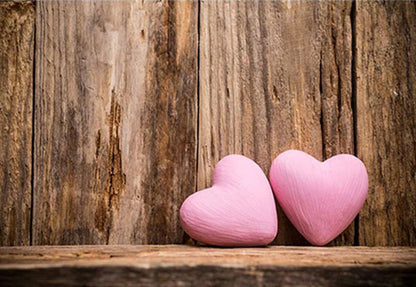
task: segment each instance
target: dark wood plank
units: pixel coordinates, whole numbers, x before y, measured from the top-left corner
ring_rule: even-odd
[[[31,1],[0,1],[0,8],[0,146],[0,245],[29,245],[30,241],[31,184],[32,168],[32,121],[33,99],[33,64],[35,11]]]
[[[416,120],[416,2],[392,1],[357,1],[356,28],[357,117],[357,144],[358,154],[363,160],[367,167],[369,175],[369,195],[359,218],[359,244],[364,245],[416,245]]]
[[[155,246],[67,246],[23,248],[0,248],[0,281],[3,286],[23,286],[30,282],[32,286],[194,286],[197,281],[199,286],[218,286],[222,285],[243,286],[410,286],[416,282],[416,249],[410,248],[333,247],[327,248],[301,247],[235,248],[205,248],[175,245]]]
[[[243,154],[255,160],[267,175],[272,161],[280,152],[294,148],[304,150],[319,159],[325,159],[337,153],[354,153],[351,75],[352,55],[351,2],[329,1],[202,1],[201,5],[200,50],[200,94],[198,188],[202,189],[210,185],[212,172],[217,160],[230,153]],[[275,244],[307,244],[293,227],[279,207],[279,233]],[[352,244],[354,239],[354,228],[350,227],[334,244]]]
[[[197,2],[114,1],[38,1],[37,7],[35,150],[34,211],[34,244],[179,243],[183,241],[183,232],[179,225],[178,209],[185,197],[193,192],[195,186],[197,53]]]
[[[324,1],[323,8],[321,53],[320,72],[320,90],[322,98],[321,109],[321,121],[323,148],[323,159],[327,159],[335,155],[344,153],[349,154],[355,154],[354,141],[353,86],[352,88],[353,78],[352,68],[353,58],[353,42],[354,34],[353,27],[355,19],[354,14],[355,7],[353,1]],[[355,223],[353,222],[339,237],[329,244],[333,245],[355,245]]]

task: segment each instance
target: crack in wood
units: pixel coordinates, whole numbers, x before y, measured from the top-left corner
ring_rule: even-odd
[[[350,21],[352,38],[351,43],[352,56],[351,63],[351,105],[353,124],[353,152],[357,157],[357,103],[356,99],[357,95],[356,84],[357,78],[356,80],[357,75],[356,70],[356,59],[357,55],[356,50],[356,4],[355,0],[352,3],[350,13]],[[359,243],[359,213],[354,220],[354,238],[353,245],[358,247]]]
[[[123,172],[122,167],[122,152],[120,146],[120,138],[119,134],[120,130],[121,108],[120,104],[115,100],[115,94],[113,90],[113,95],[111,99],[111,109],[109,119],[109,147],[108,168],[109,172],[108,183],[106,192],[108,205],[108,210],[119,209],[120,205],[120,196],[124,191],[126,182],[126,178]]]
[[[122,160],[122,155],[120,139],[121,111],[121,105],[118,103],[116,94],[113,89],[111,100],[110,112],[107,118],[108,129],[109,133],[109,140],[107,150],[107,181],[105,189],[98,202],[95,215],[95,225],[98,230],[104,233],[106,243],[109,244],[110,235],[114,218],[120,207],[120,198],[125,191],[126,183],[126,176],[123,171]],[[95,155],[97,162],[100,154],[101,144],[101,130],[98,130],[96,137],[96,148]],[[100,180],[100,172],[99,167],[97,165],[95,175],[95,185],[99,184]]]

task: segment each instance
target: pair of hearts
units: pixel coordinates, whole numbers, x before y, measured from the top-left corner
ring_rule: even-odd
[[[273,161],[270,171],[270,182],[278,202],[289,219],[302,235],[313,245],[324,245],[335,238],[348,227],[364,204],[368,188],[368,178],[365,166],[359,159],[351,155],[341,154],[322,162],[303,152],[295,150],[290,150],[281,154]],[[273,241],[278,232],[276,205],[269,182],[261,169],[254,161],[241,155],[229,155],[222,159],[216,166],[213,174],[212,187],[194,193],[185,200],[180,210],[181,227],[194,239],[205,244],[220,246],[259,246],[266,245]]]

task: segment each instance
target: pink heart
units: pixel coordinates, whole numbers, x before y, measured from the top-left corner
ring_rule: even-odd
[[[277,233],[277,219],[276,208],[272,190],[266,176],[258,165],[253,161],[241,155],[230,155],[223,158],[216,166],[213,174],[212,187],[194,193],[185,200],[180,210],[180,215],[182,228],[193,238],[202,243],[220,246],[255,246],[266,245],[274,239]]]
[[[368,178],[365,166],[359,159],[352,155],[342,154],[332,157],[322,163],[306,153],[295,150],[290,150],[281,154],[273,161],[270,172],[270,181],[277,199],[283,210],[297,230],[313,245],[324,245],[339,235],[354,219],[363,205],[367,195],[368,185]]]

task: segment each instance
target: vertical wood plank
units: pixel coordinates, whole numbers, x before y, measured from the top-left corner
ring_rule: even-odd
[[[34,244],[88,244],[107,243],[144,244],[181,243],[184,235],[179,226],[178,210],[185,197],[194,191],[195,182],[196,128],[197,28],[197,2],[150,1],[43,1],[37,3],[36,88],[34,202]]]
[[[357,81],[357,148],[359,157],[362,158],[367,167],[369,175],[369,194],[359,219],[359,245],[416,245],[416,147],[415,143],[416,133],[416,2],[392,1],[358,1],[356,15],[356,37],[357,49],[356,53]]]
[[[0,3],[0,143],[0,245],[30,245],[30,228],[32,149],[32,117],[33,95],[32,91],[34,35],[34,10],[31,1],[20,2],[8,1]]]
[[[343,153],[350,154],[355,154],[354,141],[353,89],[352,87],[353,79],[352,69],[353,55],[353,32],[354,11],[355,7],[352,1],[324,1],[322,6],[323,12],[321,52],[320,75],[321,79],[320,82],[322,101],[321,125],[323,138],[323,159],[327,159],[335,155]],[[330,244],[332,245],[354,245],[355,235],[355,223],[353,222],[343,233]]]
[[[231,153],[243,154],[255,160],[267,174],[272,161],[279,153],[292,148],[304,150],[319,159],[341,152],[353,152],[353,134],[351,100],[351,39],[350,2],[339,3],[311,1],[201,1],[200,51],[200,126],[198,189],[209,187],[213,168],[220,158]],[[307,244],[293,227],[279,207],[279,233],[275,244]],[[339,240],[337,244],[352,244],[354,236],[349,228],[348,234]]]

